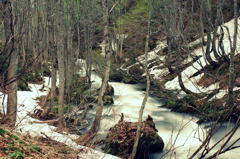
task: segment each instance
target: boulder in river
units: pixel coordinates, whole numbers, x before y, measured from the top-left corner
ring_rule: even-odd
[[[136,135],[137,126],[137,122],[128,122],[123,120],[123,114],[121,119],[116,125],[109,129],[109,131],[105,140],[105,144],[104,151],[113,155],[119,156],[123,158],[128,158],[131,154],[135,139]],[[158,134],[158,130],[155,127],[155,125],[151,116],[147,116],[149,117],[142,124],[141,131],[141,135],[138,147],[136,158],[142,159],[146,159],[149,158],[149,154],[151,153],[160,152],[162,151],[164,147],[164,143],[162,139]]]
[[[104,95],[105,96],[114,96],[114,89],[111,85],[107,84],[106,89]],[[98,88],[96,92],[95,91],[94,95],[98,95],[100,90],[100,88]]]
[[[114,89],[111,85],[107,84],[106,90],[103,97],[103,101],[104,105],[110,105],[114,103],[113,97],[114,95]],[[86,98],[88,102],[92,102],[96,103],[97,101],[100,89],[100,88],[98,89],[94,92],[93,92],[92,96],[87,96]]]
[[[124,78],[126,73],[121,70],[111,70],[110,75],[109,77],[110,81],[118,82],[122,82]]]
[[[130,67],[126,70],[122,70],[120,69],[112,71],[111,70],[110,77],[109,76],[110,80],[110,81],[121,82],[129,84],[135,84],[145,82],[145,77],[141,75],[145,74],[144,73],[144,69],[139,66],[138,64],[134,64],[134,65]]]
[[[111,85],[107,84],[106,91],[105,92],[105,96],[114,96],[114,89]]]
[[[104,105],[110,105],[114,103],[113,97],[111,96],[105,96],[104,95],[103,100]]]

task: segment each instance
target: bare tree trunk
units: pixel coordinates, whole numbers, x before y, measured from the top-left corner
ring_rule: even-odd
[[[178,79],[179,85],[182,91],[183,91],[188,94],[195,95],[197,95],[185,87],[184,82],[182,80],[182,72],[178,71],[177,70],[178,74],[177,72],[178,76]]]
[[[95,119],[93,123],[93,125],[90,131],[93,133],[95,133],[99,130],[100,126],[101,116],[102,118],[103,104],[103,97],[105,93],[109,78],[110,68],[111,61],[110,56],[111,58],[111,52],[109,34],[109,16],[107,4],[107,0],[103,0],[102,2],[103,10],[104,32],[104,36],[105,44],[104,49],[106,54],[105,55],[106,63],[104,75],[98,98],[98,103],[96,109]]]
[[[52,112],[53,112],[54,102],[56,94],[56,80],[57,76],[56,67],[57,63],[56,50],[56,44],[55,40],[56,40],[55,36],[55,32],[54,30],[56,29],[54,24],[55,24],[53,12],[54,12],[54,6],[52,2],[53,1],[46,0],[47,6],[47,29],[48,53],[50,55],[51,59],[51,69],[52,67],[51,74],[51,82],[50,103],[50,108],[48,108],[47,113]]]
[[[211,57],[210,53],[211,55],[211,44],[212,40],[211,36],[211,32],[209,31],[207,34],[207,44],[205,54],[206,59],[209,64],[212,65],[215,63]]]
[[[85,43],[86,47],[87,56],[86,65],[87,63],[86,73],[88,80],[89,85],[91,84],[91,80],[92,64],[92,51],[91,36],[91,30],[90,21],[89,19],[86,27],[85,25],[86,29],[86,35],[85,37],[86,41],[86,45]]]
[[[218,27],[216,25],[213,31],[212,46],[213,53],[215,58],[218,60],[216,61],[220,61],[220,57],[221,58],[219,54],[218,53],[216,46],[217,38],[217,31]]]
[[[142,122],[142,118],[145,106],[149,95],[150,85],[150,76],[147,65],[148,63],[148,54],[149,46],[150,30],[150,12],[149,14],[148,25],[148,29],[146,38],[145,47],[145,71],[147,80],[146,85],[146,93],[143,100],[139,113],[139,115],[137,129],[135,141],[133,147],[132,153],[131,154],[130,159],[134,159],[136,155],[139,142],[141,133]]]
[[[14,33],[13,18],[12,9],[12,5],[10,0],[6,0],[8,1],[2,1],[1,4],[3,8],[3,13],[4,17],[3,18],[5,31],[6,45],[5,49],[3,50],[4,55],[9,56],[10,56],[10,63],[8,67],[7,79],[8,81],[15,80],[11,82],[10,83],[7,87],[8,94],[7,105],[7,109],[6,124],[7,122],[10,126],[14,126],[16,121],[17,107],[17,82],[14,78],[16,77],[16,73],[18,61],[18,53],[14,50],[15,44]]]
[[[52,55],[52,64],[51,79],[51,93],[50,106],[50,110],[48,111],[53,112],[54,105],[56,94],[56,85],[57,75],[56,68],[57,62],[56,55],[54,53],[56,53],[55,50]]]
[[[64,48],[63,43],[64,37],[64,33],[62,28],[63,24],[62,22],[64,17],[63,5],[63,1],[62,0],[58,0],[58,21],[57,28],[58,26],[58,37],[57,48],[58,46],[57,53],[58,64],[59,76],[59,88],[58,105],[58,113],[59,121],[58,126],[60,129],[64,127],[64,100],[65,82],[65,71],[64,54]]]
[[[18,63],[21,69],[22,68],[25,66],[26,60],[25,42],[26,37],[27,36],[23,33],[28,31],[26,27],[26,24],[28,17],[27,13],[26,15],[27,9],[27,8],[20,7],[17,5],[21,4],[19,5],[23,4],[26,5],[26,1],[24,2],[18,1],[20,2],[15,2],[13,6],[15,11],[16,23],[16,28],[15,32],[17,32],[17,38],[14,39],[17,41],[18,46],[16,46],[17,50],[17,51],[19,54],[19,59]]]
[[[10,0],[5,0],[7,1],[1,1],[0,4],[3,10],[1,11],[3,16],[3,22],[4,26],[5,36],[6,41],[5,42],[5,46],[2,51],[5,56],[8,57],[10,56],[14,49],[14,41],[15,43],[14,34],[14,29],[12,9],[11,2]]]
[[[32,9],[31,0],[27,0],[26,5],[28,9],[27,16],[28,17],[26,27],[27,32],[26,35],[26,43],[25,45],[27,46],[25,46],[28,51],[32,51],[31,37],[32,21],[31,23],[32,19],[32,16],[31,18],[32,14]]]
[[[66,50],[67,48],[66,54],[67,52],[66,57],[67,57],[65,62],[66,66],[65,75],[66,82],[65,82],[66,84],[65,89],[66,87],[66,92],[65,90],[67,97],[67,101],[65,102],[70,102],[70,91],[72,90],[70,90],[72,83],[72,74],[73,76],[72,72],[74,64],[73,59],[72,51],[71,46],[72,48],[71,42],[72,38],[71,33],[72,32],[68,31],[69,32],[67,36],[68,37],[64,37],[67,39],[67,46]]]
[[[95,137],[100,128],[100,124],[102,115],[103,107],[103,97],[105,93],[108,83],[110,71],[111,62],[111,58],[112,50],[110,45],[109,30],[109,14],[108,10],[107,3],[108,0],[102,0],[103,14],[104,32],[104,38],[105,44],[103,50],[105,53],[105,60],[106,62],[103,77],[101,87],[99,92],[97,105],[96,108],[95,118],[93,122],[93,124],[90,130],[85,134],[78,139],[77,142],[79,142],[83,144],[85,144],[90,140]]]
[[[234,91],[233,91],[235,80],[235,71],[234,60],[237,44],[238,27],[238,4],[237,0],[234,0],[234,19],[235,17],[234,24],[234,29],[233,46],[231,48],[230,58],[229,73],[230,71],[229,80],[228,97],[228,105],[230,109],[231,107],[233,111],[234,107]]]
[[[9,120],[9,122],[10,126],[14,126],[16,121],[17,107],[17,80],[15,80],[15,81],[11,83],[7,86],[7,90],[9,91],[8,95],[7,104],[7,117]],[[18,61],[18,55],[16,51],[13,51],[10,57],[10,64],[8,70],[8,80],[14,79],[16,77],[16,73]]]
[[[72,82],[72,78],[74,73],[74,66],[75,68],[74,57],[73,46],[74,24],[75,14],[73,11],[74,5],[71,1],[67,1],[66,4],[67,12],[65,17],[66,17],[65,23],[64,27],[66,31],[64,43],[65,57],[65,81],[66,79],[65,85],[66,83],[65,90],[66,96],[67,101],[65,102],[70,102],[70,95]]]
[[[32,19],[31,34],[31,39],[33,43],[32,50],[33,48],[32,52],[33,50],[33,58],[35,59],[37,58],[38,46],[37,48],[39,36],[38,35],[38,15],[37,10],[38,12],[37,5],[37,1],[35,0],[33,2],[33,15],[34,15]],[[38,62],[39,60],[36,61],[37,63],[35,66],[36,67],[32,69],[35,70],[38,65]]]
[[[123,46],[125,35],[124,33],[122,38],[121,34],[120,33],[119,38],[120,42],[119,46],[119,50],[118,55],[120,62],[122,60],[123,56]]]
[[[204,31],[204,27],[207,33],[207,38],[205,56],[207,63],[211,65],[213,65],[217,62],[214,62],[210,55],[212,50],[211,49],[212,40],[211,33],[213,30],[213,25],[211,21],[212,21],[212,15],[211,2],[208,0],[203,0],[201,6],[202,11],[201,18],[202,28],[203,26],[202,31]]]
[[[216,45],[217,41],[218,31],[218,26],[222,24],[221,16],[222,8],[222,0],[217,4],[217,10],[216,17],[213,27],[213,34],[212,43],[212,47],[213,53],[218,62],[220,62],[221,58],[221,56],[219,52],[219,48],[218,50]]]

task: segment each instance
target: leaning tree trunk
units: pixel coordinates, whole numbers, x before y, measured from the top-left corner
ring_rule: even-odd
[[[205,29],[207,34],[206,49],[204,53],[204,58],[207,65],[211,65],[216,63],[212,60],[210,53],[211,55],[211,41],[212,43],[211,33],[212,29],[211,28],[211,8],[210,4],[208,0],[203,0],[201,1],[200,16],[201,32],[202,37],[203,41],[203,43],[205,42],[204,37],[204,29]]]
[[[177,72],[179,85],[181,89],[181,90],[185,92],[186,94],[190,94],[196,96],[196,93],[193,92],[186,88],[183,81],[182,80],[182,72],[181,72],[178,70],[177,69],[178,74]]]
[[[13,17],[12,10],[12,5],[10,0],[5,0],[7,1],[2,1],[0,5],[2,6],[3,10],[3,17],[5,32],[6,44],[3,53],[6,57],[10,57],[10,63],[8,67],[7,80],[7,90],[8,94],[7,105],[7,112],[6,121],[10,126],[14,126],[16,121],[17,105],[17,82],[15,78],[16,77],[16,73],[18,61],[18,54],[14,49],[15,46],[14,31]]]
[[[214,61],[213,60],[211,56],[211,43],[212,41],[211,34],[209,31],[207,34],[207,44],[205,53],[206,61],[211,65],[215,65],[216,62]]]
[[[221,15],[223,3],[221,0],[217,5],[217,11],[215,21],[213,27],[213,33],[212,44],[212,48],[214,56],[217,60],[219,63],[222,59],[221,60],[221,56],[219,52],[221,50],[217,49],[217,45],[216,47],[218,36],[217,38],[218,34],[218,25],[221,25],[222,24]]]
[[[104,28],[104,36],[105,44],[104,48],[105,54],[106,64],[103,78],[102,83],[99,94],[98,99],[98,101],[96,109],[95,119],[93,123],[93,125],[90,131],[93,133],[95,133],[99,130],[100,126],[100,121],[102,116],[103,106],[103,97],[105,93],[109,78],[110,70],[111,58],[111,54],[109,34],[109,23],[108,19],[109,17],[108,13],[107,0],[103,0],[102,3],[104,15],[103,14]]]
[[[108,83],[110,71],[111,59],[112,50],[111,50],[109,34],[109,14],[107,4],[107,0],[103,0],[102,3],[103,9],[103,13],[104,31],[104,37],[105,44],[103,50],[105,53],[105,60],[106,62],[103,77],[101,86],[98,97],[98,102],[97,102],[95,118],[92,126],[90,130],[85,134],[78,139],[77,138],[77,142],[84,144],[85,144],[93,138],[95,137],[100,128],[100,123],[102,115],[103,109],[103,97],[105,93]]]
[[[217,29],[214,29],[213,33],[212,44],[212,48],[214,56],[218,62],[222,59],[221,58],[219,54],[218,53],[216,44],[217,40],[217,30],[218,30],[216,25],[215,24],[216,28]]]
[[[135,141],[133,147],[132,153],[131,154],[130,159],[134,159],[136,155],[139,142],[141,133],[142,122],[142,118],[145,106],[149,95],[150,83],[150,76],[147,65],[148,65],[148,54],[149,46],[150,30],[150,14],[149,12],[148,29],[146,38],[145,47],[145,64],[144,64],[147,81],[146,84],[146,93],[143,100],[139,113],[139,115],[137,129]]]

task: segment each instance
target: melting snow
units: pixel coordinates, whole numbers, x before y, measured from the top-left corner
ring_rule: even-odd
[[[204,46],[205,47],[201,47],[193,51],[193,54],[196,56],[201,56],[197,61],[193,63],[194,64],[185,69],[182,73],[182,79],[186,88],[187,88],[196,93],[207,92],[208,92],[217,88],[219,88],[219,83],[216,83],[212,85],[207,88],[197,86],[196,82],[200,79],[201,76],[198,76],[191,78],[190,77],[199,70],[207,64],[205,59],[203,56],[203,52],[205,51],[206,47]],[[226,53],[229,54],[231,50],[231,46],[229,41],[229,37],[232,39],[233,39],[234,31],[234,20],[231,20],[223,25],[224,27],[224,35],[225,35],[223,39],[224,47]],[[166,83],[165,86],[168,89],[180,89],[180,87],[178,81],[178,77],[177,77],[172,80]],[[240,36],[238,36],[237,42],[238,42],[236,50],[237,50],[238,53],[240,50]],[[196,43],[199,43],[199,39],[197,40],[190,45],[192,45]],[[221,93],[217,96],[219,97],[224,96],[223,93],[219,92]],[[213,54],[213,52],[211,52],[211,56],[215,61]],[[218,33],[220,34],[220,26],[218,29]],[[226,27],[229,28],[229,36],[228,33]],[[161,70],[164,72],[165,72],[165,70]],[[216,44],[217,46],[218,48],[218,44]]]
[[[79,145],[75,142],[73,140],[78,138],[78,136],[76,135],[67,134],[67,133],[63,134],[56,132],[56,127],[43,123],[39,124],[40,123],[31,123],[38,120],[31,117],[28,115],[31,113],[37,108],[39,108],[39,107],[35,99],[40,96],[45,95],[47,95],[48,92],[50,87],[50,83],[46,77],[45,79],[45,84],[46,86],[45,91],[38,91],[41,89],[42,85],[32,84],[30,84],[31,88],[32,91],[18,91],[18,109],[17,114],[16,131],[21,133],[24,134],[28,134],[34,137],[37,136],[47,136],[53,140],[64,143],[70,147],[76,150],[81,149],[86,150],[79,154],[79,157],[85,159],[115,159],[119,158],[117,157],[94,150],[90,148]],[[6,105],[6,101],[7,100],[3,101],[3,95],[0,91],[0,111],[3,111],[3,109]],[[4,98],[7,99],[7,96]]]

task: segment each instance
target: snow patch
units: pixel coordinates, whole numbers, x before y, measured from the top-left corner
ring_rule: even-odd
[[[196,84],[200,78],[198,76],[196,77],[190,78],[192,75],[207,65],[207,63],[203,55],[206,50],[206,48],[205,46],[194,50],[193,53],[196,56],[201,56],[199,59],[190,66],[185,69],[182,73],[182,79],[184,83],[185,86],[193,92],[197,93],[206,92],[219,88],[219,83],[216,83],[206,88],[198,86]],[[234,31],[234,19],[228,22],[223,25],[224,35],[223,41],[224,47],[226,54],[229,54],[231,51],[231,46],[229,40],[229,36],[232,40],[233,39]],[[166,83],[165,86],[168,89],[180,89],[180,87],[178,81],[178,77],[177,77],[172,80]],[[238,36],[237,43],[238,41],[236,51],[238,54],[240,50],[240,36]],[[213,55],[213,52],[211,52],[210,55],[215,62],[216,60]],[[197,42],[192,43],[191,45],[199,43],[199,41],[202,39],[199,39],[195,41]],[[218,27],[218,34],[220,34],[220,27]],[[229,30],[229,34],[228,31],[226,28],[230,29]],[[216,44],[216,47],[218,47],[218,44]],[[189,61],[189,59],[186,60]],[[219,95],[220,97],[222,96],[220,95]]]
[[[40,91],[43,85],[31,84],[30,85],[32,89],[31,91],[18,91],[18,107],[17,114],[16,131],[23,134],[28,134],[34,137],[37,136],[49,137],[53,140],[63,143],[76,150],[83,149],[84,151],[79,154],[79,157],[83,159],[118,159],[118,157],[103,153],[84,146],[79,145],[73,141],[79,137],[76,135],[69,134],[65,133],[63,134],[56,132],[56,127],[48,125],[49,124],[44,123],[38,124],[40,123],[35,123],[33,122],[38,122],[40,121],[29,116],[35,109],[40,108],[36,102],[36,98],[48,94],[50,86],[50,82],[46,82],[49,80],[46,78],[44,78],[45,84],[45,91]],[[3,111],[3,107],[6,107],[6,104],[7,94],[4,101],[3,100],[3,95],[0,91],[0,111]]]

